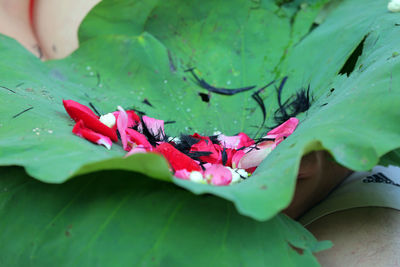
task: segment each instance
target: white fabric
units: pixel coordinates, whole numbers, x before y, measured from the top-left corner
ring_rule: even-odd
[[[320,203],[314,207],[299,219],[300,223],[306,225],[311,223],[319,218],[332,213],[343,210],[360,207],[385,207],[400,210],[400,168],[395,166],[384,167],[382,166],[376,166],[371,172],[356,172],[351,175],[341,184],[325,199]]]

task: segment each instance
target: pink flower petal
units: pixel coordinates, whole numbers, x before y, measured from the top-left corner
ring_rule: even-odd
[[[222,146],[226,148],[237,149],[239,145],[240,141],[240,136],[226,136],[222,134],[221,134],[219,135],[218,136],[218,140]]]
[[[140,117],[132,110],[127,110],[125,111],[126,113],[128,118],[127,123],[127,127],[131,128],[132,127],[136,126],[140,121]],[[113,112],[114,117],[115,115],[116,120],[118,120],[118,118],[120,111],[117,111]]]
[[[207,180],[211,180],[211,183],[218,186],[227,185],[231,184],[232,178],[232,173],[227,168],[220,164],[213,164],[208,168],[204,171],[204,175]]]
[[[112,145],[112,142],[110,138],[101,134],[97,133],[90,129],[85,127],[83,120],[79,120],[75,125],[72,131],[74,134],[87,140],[94,143],[105,146],[108,149],[110,149]]]
[[[259,165],[268,155],[276,146],[276,143],[271,141],[267,141],[257,145],[258,149],[254,149],[245,154],[240,160],[238,164],[238,168],[245,169],[253,168],[254,167],[258,167]]]
[[[222,146],[224,146],[226,148],[237,149],[243,147],[247,147],[253,145],[255,142],[249,136],[242,132],[235,136],[232,136],[218,135],[218,140]]]
[[[123,147],[124,150],[129,150],[127,143],[127,139],[126,130],[128,126],[128,116],[124,109],[120,106],[118,106],[118,110],[120,111],[118,115],[117,122],[117,127],[120,134],[121,140]]]
[[[280,125],[267,133],[267,135],[263,138],[276,139],[286,137],[287,137],[293,133],[293,132],[296,128],[299,122],[300,121],[296,118],[292,117],[285,122]]]
[[[190,174],[190,172],[185,169],[181,169],[181,170],[176,171],[174,174],[175,177],[186,180],[189,180]]]
[[[127,157],[134,154],[143,153],[147,153],[148,151],[144,146],[140,145],[136,146],[137,145],[133,146],[131,150],[124,156]]]
[[[156,119],[146,116],[142,116],[143,123],[145,124],[147,128],[153,136],[157,136],[159,135],[163,136],[165,135],[164,130],[164,122],[165,121]],[[143,129],[142,125],[139,125],[138,130],[142,132],[143,131],[142,127]]]

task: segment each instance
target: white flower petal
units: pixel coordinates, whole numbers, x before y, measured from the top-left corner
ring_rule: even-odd
[[[107,126],[111,128],[115,125],[116,121],[116,120],[115,116],[111,113],[110,113],[100,116],[100,122],[101,122]]]

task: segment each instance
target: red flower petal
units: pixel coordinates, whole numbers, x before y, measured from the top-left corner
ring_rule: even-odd
[[[238,168],[239,164],[239,163],[241,159],[245,154],[246,153],[242,150],[237,150],[239,151],[236,151],[232,157],[231,163],[231,167],[234,168]]]
[[[155,148],[155,151],[163,155],[167,160],[175,171],[182,170],[184,169],[190,172],[193,171],[201,171],[201,167],[192,159],[178,150],[173,146],[170,144],[165,142],[159,145]]]
[[[191,147],[190,152],[210,152],[211,154],[207,156],[203,156],[199,157],[200,160],[206,162],[214,164],[219,163],[221,163],[222,159],[221,153],[222,149],[221,146],[212,143],[210,139],[207,137],[206,139],[202,139]]]
[[[73,120],[77,122],[82,120],[86,128],[88,128],[98,133],[108,137],[112,140],[116,142],[118,139],[116,131],[111,128],[100,122],[99,117],[94,114],[92,110],[85,106],[75,101],[71,100],[63,100],[63,104],[67,112]]]
[[[91,116],[98,119],[99,118],[90,108],[75,101],[71,100],[63,100],[63,104],[67,112],[70,116],[71,118],[77,122],[81,119],[82,119],[82,113],[85,113],[87,117],[88,116]]]
[[[132,144],[134,144],[139,145],[146,149],[147,151],[151,151],[152,149],[152,147],[145,136],[137,131],[129,128],[127,128],[126,131],[128,142],[128,146],[132,146]],[[131,144],[129,144],[130,142]]]
[[[105,146],[108,149],[110,149],[112,145],[112,142],[109,137],[100,134],[95,132],[90,129],[86,128],[83,121],[79,120],[75,125],[72,131],[76,135],[94,143]]]
[[[202,136],[197,133],[195,133],[191,136],[194,138],[201,140],[209,140],[209,137],[205,136]]]
[[[252,139],[246,134],[242,132],[237,135],[240,137],[240,142],[238,148],[244,147],[248,147],[254,145],[255,143],[256,142]]]

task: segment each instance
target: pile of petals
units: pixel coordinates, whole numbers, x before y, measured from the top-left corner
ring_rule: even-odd
[[[166,135],[164,131],[164,121],[145,116],[140,116],[132,110],[125,110],[119,105],[117,111],[100,116],[96,115],[89,107],[72,100],[63,100],[63,104],[68,114],[76,123],[72,130],[74,134],[96,144],[105,146],[109,150],[113,143],[121,141],[123,149],[128,152],[126,156],[138,153],[158,153],[166,158],[175,177],[195,182],[220,186],[234,184],[242,181],[250,176],[262,161],[274,148],[294,131],[298,124],[298,119],[292,118],[268,132],[266,136],[256,141],[244,133],[240,133],[234,136],[226,136],[220,133],[210,136],[202,136],[197,133],[173,138]]]

